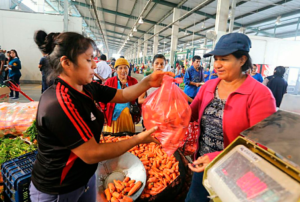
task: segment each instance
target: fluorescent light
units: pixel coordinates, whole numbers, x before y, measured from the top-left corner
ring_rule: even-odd
[[[142,17],[141,17],[138,22],[139,24],[143,24],[144,23]]]
[[[205,25],[204,21],[201,27],[202,29],[206,28]]]
[[[187,35],[187,30],[185,30],[184,35]]]
[[[131,32],[129,36],[132,37],[133,37],[132,33]]]
[[[133,32],[137,32],[137,30],[136,26],[134,26],[133,31]]]
[[[281,16],[278,16],[275,23],[276,25],[280,25],[281,23]]]

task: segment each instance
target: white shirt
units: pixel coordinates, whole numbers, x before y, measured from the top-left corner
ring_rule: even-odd
[[[106,79],[110,77],[111,77],[112,72],[111,67],[105,62],[107,61],[101,61],[96,64],[97,66],[95,70],[94,68],[94,72],[100,76],[104,79]],[[94,78],[95,80],[99,80],[95,75]]]
[[[165,67],[163,71],[166,72],[171,72],[171,65],[168,63]]]

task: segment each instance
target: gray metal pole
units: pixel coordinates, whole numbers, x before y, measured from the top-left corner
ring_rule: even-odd
[[[232,0],[231,9],[230,26],[229,24],[229,33],[232,33],[234,25],[235,17],[236,4],[236,0]]]
[[[64,32],[67,32],[68,30],[68,19],[69,13],[68,15],[69,7],[69,0],[64,0]]]
[[[298,30],[299,30],[300,18],[298,18],[297,27],[295,34],[295,40],[297,40]]]

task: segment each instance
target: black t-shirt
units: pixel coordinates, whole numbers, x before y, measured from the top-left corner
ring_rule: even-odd
[[[83,87],[88,96],[74,89],[67,83],[58,77],[54,84],[45,91],[41,96],[38,108],[36,120],[38,132],[38,151],[37,158],[34,165],[32,173],[32,181],[36,188],[42,192],[50,194],[62,194],[67,193],[87,184],[89,180],[96,170],[98,164],[87,164],[70,151],[94,137],[98,143],[99,142],[104,120],[104,116],[98,104],[95,103],[101,102],[106,103],[113,99],[116,93],[116,89],[101,85],[95,81]]]

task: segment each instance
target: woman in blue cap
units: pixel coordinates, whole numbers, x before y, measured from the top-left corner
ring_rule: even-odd
[[[276,111],[275,100],[270,90],[245,72],[252,67],[251,58],[249,54],[251,46],[251,41],[246,35],[238,33],[231,33],[221,37],[213,51],[204,55],[204,57],[215,56],[214,68],[217,73],[218,78],[209,81],[202,86],[191,105],[192,113],[191,121],[199,121],[198,147],[195,153],[193,165],[189,163],[189,167],[194,173],[190,189],[185,202],[209,202],[208,193],[202,184],[203,176],[203,172],[206,167],[219,153],[238,137],[241,132],[261,121],[272,114]]]

